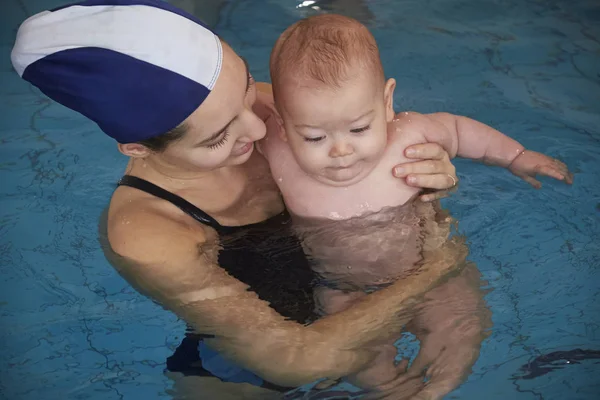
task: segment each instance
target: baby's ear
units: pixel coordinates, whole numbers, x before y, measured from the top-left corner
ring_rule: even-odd
[[[275,106],[269,107],[269,112],[268,116],[264,121],[266,125],[267,129],[267,134],[266,138],[273,137],[279,138],[284,141],[287,141],[287,137],[285,132],[283,120],[276,108]]]
[[[275,120],[277,127],[277,132],[279,136],[282,140],[287,142],[287,137],[286,132],[284,126],[284,122],[276,107],[273,107],[273,117]]]
[[[393,106],[394,92],[396,85],[395,79],[391,78],[387,80],[384,89],[384,98],[386,113],[386,120],[389,124],[395,117],[395,112]]]

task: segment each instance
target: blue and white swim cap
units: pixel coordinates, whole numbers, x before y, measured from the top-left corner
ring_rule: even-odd
[[[21,77],[37,87],[50,98],[82,114],[97,123],[104,132],[121,143],[130,143],[158,136],[178,126],[204,101],[214,87],[220,72],[223,58],[221,43],[217,36],[199,20],[179,9],[159,0],[89,0],[48,11],[42,12],[29,18],[20,26],[11,57],[14,68]]]

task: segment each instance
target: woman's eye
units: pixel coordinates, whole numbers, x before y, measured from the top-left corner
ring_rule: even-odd
[[[352,133],[361,133],[366,131],[370,129],[370,125],[367,125],[367,126],[351,130]]]
[[[222,138],[217,142],[213,144],[207,146],[209,149],[214,150],[224,145],[228,139],[229,138],[229,134],[226,130]]]
[[[248,76],[248,92],[250,92],[253,88],[255,86],[256,82],[254,78],[250,73]]]

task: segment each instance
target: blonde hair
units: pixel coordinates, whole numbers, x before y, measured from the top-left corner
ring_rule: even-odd
[[[352,67],[361,67],[378,77],[384,82],[384,75],[377,44],[374,37],[365,26],[356,20],[348,17],[332,14],[324,14],[304,19],[288,27],[278,39],[271,53],[270,62],[270,72],[274,95],[276,97],[282,81],[291,78],[313,80],[334,88],[339,88],[348,78]]]

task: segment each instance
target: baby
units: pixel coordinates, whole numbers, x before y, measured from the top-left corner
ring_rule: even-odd
[[[418,259],[421,218],[415,218],[416,206],[412,200],[420,191],[391,176],[390,170],[399,163],[410,161],[403,154],[409,145],[427,142],[438,142],[450,155],[480,160],[488,164],[504,167],[538,188],[540,183],[533,178],[538,173],[570,182],[571,176],[563,163],[539,153],[527,151],[516,141],[488,126],[471,119],[446,113],[422,114],[411,112],[394,113],[393,96],[396,83],[394,79],[385,80],[376,41],[367,28],[354,19],[332,14],[327,14],[304,19],[288,28],[277,41],[272,52],[270,64],[273,93],[277,110],[276,117],[266,122],[272,126],[259,148],[268,160],[274,178],[282,193],[287,207],[294,216],[321,221],[339,221],[367,215],[381,222],[380,210],[391,207],[388,217],[402,222],[401,236],[406,240],[405,249],[413,249],[413,255],[404,253],[402,257],[412,261]],[[400,271],[388,269],[405,268],[413,262],[393,263],[382,270],[387,257],[380,257],[375,269],[382,273],[397,277]],[[346,253],[334,255],[358,261],[354,248],[345,247]],[[398,253],[398,233],[395,229],[390,235],[395,235],[394,250]],[[381,234],[364,238],[383,242]],[[362,236],[377,233],[364,231]],[[367,285],[383,282],[362,282]],[[318,247],[325,247],[320,239]],[[314,257],[323,263],[322,257]]]
[[[535,174],[542,174],[571,183],[571,177],[565,165],[542,154],[526,150],[516,141],[488,126],[468,118],[445,113],[421,114],[414,112],[395,113],[393,107],[395,79],[385,79],[376,41],[366,27],[351,18],[328,14],[305,19],[289,27],[275,43],[270,62],[273,94],[277,111],[269,121],[268,135],[258,147],[265,156],[290,212],[302,221],[299,228],[307,252],[315,261],[315,268],[326,282],[319,292],[319,299],[324,313],[337,312],[368,291],[402,277],[426,262],[424,255],[443,248],[449,233],[448,219],[440,218],[436,205],[413,201],[420,191],[391,176],[391,169],[399,163],[411,161],[404,156],[407,146],[428,142],[438,142],[450,155],[465,157],[504,167],[538,188]]]

